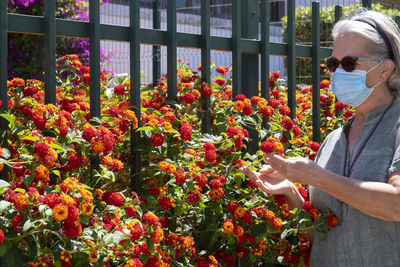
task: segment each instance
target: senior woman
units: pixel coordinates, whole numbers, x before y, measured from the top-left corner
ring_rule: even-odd
[[[334,39],[332,56],[327,60],[328,67],[332,73],[331,89],[339,101],[355,107],[355,115],[346,122],[344,126],[331,132],[322,144],[315,161],[302,158],[287,159],[268,153],[265,159],[268,164],[263,166],[258,173],[245,167],[240,170],[252,179],[264,192],[272,194],[284,194],[291,208],[300,207],[304,201],[293,183],[309,184],[310,200],[316,208],[323,210],[329,209],[336,213],[340,224],[328,232],[327,237],[323,241],[315,231],[311,255],[311,266],[400,266],[400,147],[396,144],[396,135],[400,135],[400,100],[396,98],[400,93],[400,33],[394,21],[384,14],[372,11],[363,11],[350,19],[341,20],[334,26],[332,34]]]

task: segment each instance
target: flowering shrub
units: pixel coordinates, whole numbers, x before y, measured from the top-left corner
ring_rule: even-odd
[[[36,80],[24,80],[16,78],[8,82],[10,112],[2,116],[9,121],[8,146],[0,151],[1,164],[10,167],[9,183],[0,180],[0,256],[4,256],[11,266],[26,262],[31,266],[212,266],[235,266],[238,259],[246,265],[262,259],[267,262],[300,265],[307,265],[311,243],[306,236],[307,229],[313,227],[318,231],[325,232],[338,223],[336,217],[328,211],[319,211],[307,200],[301,209],[290,210],[283,195],[265,195],[236,168],[245,164],[258,168],[262,164],[263,152],[273,152],[285,157],[298,156],[314,158],[320,144],[311,141],[311,87],[305,87],[297,92],[297,118],[293,120],[289,117],[285,87],[277,72],[270,76],[271,94],[269,101],[262,98],[239,95],[232,99],[231,79],[227,77],[231,69],[219,66],[215,69],[220,75],[209,85],[202,82],[197,71],[180,62],[178,73],[178,95],[176,101],[166,100],[167,84],[163,78],[155,89],[142,88],[140,125],[131,109],[129,97],[130,81],[101,75],[101,118],[97,118],[90,124],[88,86],[90,79],[88,67],[84,66],[76,55],[66,55],[59,59],[60,73],[69,73],[68,78],[59,80],[57,92],[57,105],[44,104],[43,82]],[[321,106],[323,137],[343,119],[336,117],[336,110],[344,110],[345,120],[351,113],[347,106],[335,101],[329,90],[329,83],[325,81],[321,85]],[[141,144],[134,149],[141,151],[143,166],[140,172],[142,191],[140,195],[129,191],[130,169],[130,126],[141,134]],[[201,127],[203,116],[211,116],[212,125],[210,133],[201,133]],[[211,110],[201,108],[204,97],[211,97]],[[296,184],[303,197],[308,200],[306,185]],[[254,155],[245,151],[250,144],[259,148]],[[250,137],[259,136],[258,144],[250,143]],[[262,127],[268,119],[268,128]]]
[[[43,36],[12,33],[8,33],[8,77],[11,79],[16,77],[33,78],[39,79],[43,77],[44,66],[43,59]],[[89,21],[88,10],[88,0],[56,0],[56,18],[70,19],[82,21]],[[56,42],[56,53],[60,56],[69,53],[79,55],[84,65],[89,65],[89,40],[85,39],[80,39],[65,37],[57,37]],[[44,10],[43,0],[8,0],[7,12],[14,13],[37,16],[43,16]],[[100,51],[101,65],[104,67],[110,65],[113,51],[104,52],[101,46]],[[99,3],[103,4],[108,3],[108,0],[104,0]]]

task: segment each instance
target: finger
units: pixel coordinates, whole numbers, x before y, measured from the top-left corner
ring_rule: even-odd
[[[254,181],[257,186],[264,192],[268,194],[272,193],[271,192],[271,188],[268,186],[269,185],[263,182],[259,179],[256,179],[258,180]]]
[[[267,174],[272,173],[276,170],[274,169],[269,165],[263,165],[259,172],[261,174]]]
[[[287,163],[287,159],[281,157],[272,153],[268,153],[267,155],[266,153],[267,160],[268,162],[272,162],[278,164],[283,165]]]

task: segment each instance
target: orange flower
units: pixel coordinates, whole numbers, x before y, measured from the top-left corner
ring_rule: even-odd
[[[52,209],[53,213],[53,218],[57,221],[64,221],[68,216],[68,207],[66,205],[60,204],[58,204]]]
[[[242,218],[240,217],[244,216],[245,213],[245,209],[243,207],[239,206],[235,209],[235,210],[233,214],[234,217],[237,218]]]
[[[242,111],[245,106],[245,103],[243,101],[237,100],[239,101],[235,101],[234,106],[235,107],[233,107],[235,111],[239,112]]]
[[[93,139],[91,143],[91,149],[94,153],[98,154],[102,153],[105,149],[105,145],[102,139],[98,138],[94,139]]]
[[[159,243],[164,240],[164,233],[161,227],[158,226],[153,229],[152,237],[151,238],[154,243]]]
[[[40,165],[36,167],[35,172],[35,181],[39,182],[37,181],[49,182],[49,170],[46,166],[42,165]]]
[[[225,233],[229,234],[233,233],[234,229],[234,225],[232,221],[232,219],[229,219],[225,220],[225,221],[223,225],[223,229]]]
[[[277,230],[280,230],[282,227],[282,220],[279,218],[277,217],[276,216],[272,222],[272,226]]]
[[[85,202],[87,201],[80,203],[80,210],[82,211],[82,215],[91,215],[93,213],[93,209],[94,209],[93,203],[89,202]]]
[[[233,232],[235,236],[239,237],[243,236],[244,232],[243,226],[242,228],[240,225],[236,224],[234,224],[234,230]]]
[[[19,192],[14,194],[13,193],[11,200],[13,203],[16,209],[20,210],[24,210],[27,208],[29,201],[28,197],[24,194]]]

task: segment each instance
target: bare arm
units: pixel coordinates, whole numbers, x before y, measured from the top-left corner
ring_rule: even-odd
[[[268,159],[269,164],[282,175],[288,178],[289,180],[314,186],[337,198],[352,207],[366,214],[383,220],[392,221],[400,221],[400,171],[394,172],[390,177],[388,183],[363,181],[357,180],[342,176],[326,170],[320,167],[312,161],[303,158],[285,159],[275,155],[269,154]]]

